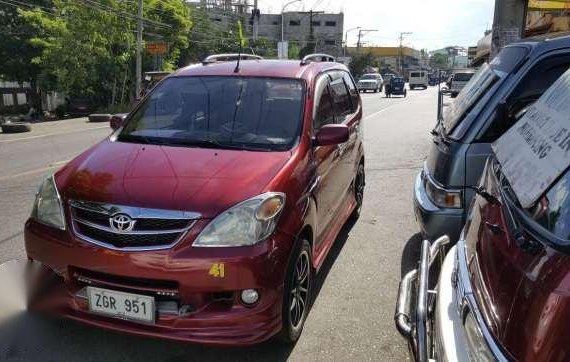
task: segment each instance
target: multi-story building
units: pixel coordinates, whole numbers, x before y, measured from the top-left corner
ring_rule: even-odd
[[[238,19],[242,22],[247,37],[252,39],[261,38],[268,40],[270,44],[277,46],[277,42],[281,41],[283,32],[283,40],[287,41],[290,47],[296,46],[301,49],[311,42],[315,48],[311,51],[326,53],[337,56],[342,55],[342,48],[344,13],[302,12],[286,12],[282,14],[267,14],[255,9],[248,0],[231,1],[227,0],[201,0],[194,2],[189,2],[190,6],[197,6],[207,10],[208,15],[218,29],[233,29]],[[254,23],[258,30],[254,32]]]

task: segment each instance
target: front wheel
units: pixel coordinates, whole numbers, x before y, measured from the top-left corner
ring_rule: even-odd
[[[283,325],[279,336],[282,341],[286,343],[295,343],[300,337],[308,312],[310,304],[310,298],[312,290],[313,274],[311,259],[311,248],[308,240],[302,239],[293,253],[289,262],[283,293],[282,320]]]

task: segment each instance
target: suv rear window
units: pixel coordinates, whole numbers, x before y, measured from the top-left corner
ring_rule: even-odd
[[[410,77],[422,77],[422,74],[418,72],[412,72],[411,74],[410,72]]]
[[[166,79],[153,90],[129,120],[118,137],[118,141],[220,148],[231,148],[277,150],[288,150],[298,139],[302,117],[303,95],[303,83],[296,79],[282,79],[250,77],[203,76],[205,77],[175,77]]]

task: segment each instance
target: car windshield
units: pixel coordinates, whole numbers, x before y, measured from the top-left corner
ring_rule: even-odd
[[[473,77],[474,73],[455,73],[453,79],[455,81],[467,82],[468,81]]]
[[[423,75],[422,73],[418,72],[412,72],[411,74],[410,72],[410,77],[422,77]]]
[[[117,141],[204,147],[276,150],[286,150],[291,148],[299,137],[302,116],[303,96],[303,85],[301,80],[252,77],[228,77],[207,76],[203,77],[175,77],[166,79],[146,98],[127,123],[117,138]]]
[[[471,108],[491,86],[498,78],[498,76],[494,71],[489,64],[484,64],[471,78],[459,94],[455,100],[445,111],[443,119],[443,124],[447,133],[450,134],[465,114],[467,110]]]
[[[528,52],[527,48],[519,46],[504,47],[490,63],[482,65],[472,76],[453,103],[447,109],[443,115],[443,124],[448,135],[452,133],[470,109],[474,107],[476,104],[491,87],[506,78],[506,75],[515,69],[524,59]]]
[[[366,74],[364,75],[359,79],[364,80],[376,80],[377,78],[378,77],[372,74]]]

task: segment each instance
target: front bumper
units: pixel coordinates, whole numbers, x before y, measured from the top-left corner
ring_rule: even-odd
[[[507,361],[506,357],[494,340],[484,323],[479,310],[471,292],[466,264],[458,260],[465,257],[461,251],[464,246],[462,241],[452,247],[442,263],[440,268],[437,286],[435,291],[428,291],[430,267],[444,245],[448,241],[446,237],[441,237],[431,247],[428,240],[423,243],[419,268],[408,273],[401,281],[398,296],[395,318],[398,330],[407,340],[412,354],[417,361],[435,360],[440,361],[469,361],[477,358],[470,349],[464,326],[464,316],[467,308],[474,314],[478,323],[478,327],[494,359],[498,361]],[[428,300],[427,295],[433,296]],[[411,314],[415,309],[415,315]]]
[[[458,239],[464,223],[464,209],[441,208],[433,203],[430,199],[425,188],[425,183],[423,175],[423,170],[416,177],[414,188],[414,196],[413,201],[415,218],[419,225],[422,233],[427,238],[433,240],[442,235],[448,235],[453,242]]]
[[[213,345],[251,345],[265,341],[281,330],[282,296],[285,268],[290,250],[284,246],[276,249],[275,245],[293,245],[290,236],[278,233],[271,239],[252,247],[234,248],[205,248],[177,247],[168,250],[135,252],[121,252],[92,245],[74,237],[70,231],[56,231],[32,221],[27,222],[25,232],[26,251],[29,259],[39,262],[53,275],[57,275],[60,282],[40,297],[33,299],[30,307],[35,310],[51,313],[91,325],[136,335]],[[83,294],[84,288],[89,285],[110,289],[153,296],[157,302],[155,323],[151,325],[96,315],[89,312],[86,298]],[[257,289],[261,298],[252,306],[245,305],[239,298],[242,289]],[[225,266],[222,275],[212,275],[211,270],[213,264]],[[162,310],[159,305],[170,305]]]

